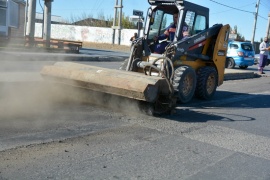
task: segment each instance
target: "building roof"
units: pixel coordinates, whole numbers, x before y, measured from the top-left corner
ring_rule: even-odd
[[[67,21],[63,18],[61,16],[51,15],[51,20],[52,22],[61,23],[67,23]],[[39,20],[43,20],[43,13],[38,13],[37,11],[36,15],[36,19]]]

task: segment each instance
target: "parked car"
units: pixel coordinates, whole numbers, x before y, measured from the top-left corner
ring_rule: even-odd
[[[239,68],[244,69],[245,69],[249,66],[255,65],[254,64],[254,60],[255,52],[253,48],[253,45],[249,42],[242,42],[236,41],[232,41],[228,43],[228,47],[226,61],[226,68],[230,68],[231,69],[235,67],[235,66],[239,66]]]
[[[259,64],[260,60],[260,54],[255,54],[254,64],[257,65],[255,64]],[[267,67],[270,63],[270,55],[268,55],[268,59],[266,65]]]

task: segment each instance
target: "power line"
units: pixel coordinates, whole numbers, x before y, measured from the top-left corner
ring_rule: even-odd
[[[269,10],[270,8],[270,6],[268,2],[261,2],[261,4],[265,5],[262,7],[266,6],[264,7]]]
[[[220,5],[233,9],[244,12],[249,13],[255,14],[255,12],[247,11],[237,8],[232,7],[221,3],[217,2],[213,0],[209,0]],[[269,20],[268,19],[258,14],[257,16],[265,20]],[[253,2],[252,4],[254,4]],[[225,10],[224,12],[226,12]]]
[[[226,10],[224,11],[217,12],[215,13],[210,13],[213,14],[217,14],[230,11],[232,10]],[[241,8],[246,7],[253,4],[257,4],[255,3],[250,3],[252,4],[248,4],[244,6],[238,7],[236,8]]]
[[[233,9],[240,11],[254,14],[254,12],[242,10],[242,9],[235,8],[221,3],[215,1],[213,0],[209,0],[220,5]]]
[[[99,9],[102,4],[103,4],[104,0],[103,0],[101,1],[100,2],[100,3],[97,8],[97,11]]]
[[[258,14],[258,18],[259,17],[263,19],[268,20],[268,19],[263,17]]]

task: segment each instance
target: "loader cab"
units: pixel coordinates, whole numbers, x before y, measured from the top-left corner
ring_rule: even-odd
[[[175,33],[174,38],[167,39],[167,41],[180,41],[183,37],[183,30],[188,26],[188,32],[189,36],[196,34],[208,28],[209,28],[209,9],[205,7],[194,4],[187,1],[173,0],[149,0],[149,4],[152,6],[148,10],[147,17],[146,17],[144,33],[145,38],[150,46],[152,52],[154,51],[151,47],[154,43],[160,43],[158,42],[154,42],[153,40],[155,36],[159,36],[163,34],[167,28],[173,23],[173,15],[177,13],[178,15],[178,21],[176,25],[176,29]]]

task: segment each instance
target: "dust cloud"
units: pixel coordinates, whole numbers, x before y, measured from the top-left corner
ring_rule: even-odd
[[[142,113],[140,105],[140,102],[136,100],[118,96],[90,90],[88,89],[84,89],[76,87],[69,86],[65,85],[67,86],[59,86],[62,90],[60,91],[65,93],[63,94],[62,92],[62,99],[64,99],[68,101],[69,102],[76,102],[83,103],[90,106],[94,106],[107,109],[116,112],[120,112],[129,115],[138,115]]]
[[[61,123],[65,124],[65,120],[60,116],[64,116],[62,111],[75,114],[72,117],[81,115],[75,111],[75,107],[88,106],[97,108],[101,111],[115,113],[122,113],[134,116],[139,115],[142,113],[136,100],[132,100],[120,97],[92,91],[75,87],[42,81],[40,82],[22,82],[2,83],[0,90],[0,122],[2,127],[10,127],[21,128],[29,126],[33,127],[50,126],[54,123]],[[92,110],[91,112],[84,112],[84,114],[89,113],[87,118],[96,117],[100,114]]]
[[[25,74],[20,72],[29,72],[28,66],[23,63],[27,61],[31,66],[34,62],[41,67],[35,70],[35,74],[39,74],[39,70],[41,70],[42,66],[49,62],[64,61],[66,60],[59,57],[53,58],[43,56],[36,56],[35,53],[28,53],[24,54],[20,52],[8,52],[8,47],[4,50],[0,51],[0,117],[1,129],[10,128],[14,127],[18,129],[30,126],[33,127],[37,127],[52,126],[52,121],[57,121],[64,124],[68,117],[62,119],[63,113],[62,111],[69,111],[69,115],[74,112],[73,118],[80,115],[76,112],[76,108],[80,108],[80,105],[99,108],[101,112],[118,112],[134,116],[142,114],[142,112],[137,101],[129,99],[92,91],[78,88],[66,85],[62,85],[58,83],[53,83],[43,80],[32,81],[29,77],[21,77],[18,79],[27,79],[24,81],[9,81],[8,73],[16,73],[24,75]],[[89,112],[89,119],[92,116],[96,117],[101,114],[94,111]]]

